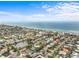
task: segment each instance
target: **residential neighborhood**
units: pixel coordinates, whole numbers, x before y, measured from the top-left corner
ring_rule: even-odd
[[[74,57],[79,58],[79,35],[73,34],[62,32],[57,32],[49,31],[38,29],[34,29],[22,27],[16,26],[5,25],[1,24],[0,27],[0,57],[16,58],[76,58]]]

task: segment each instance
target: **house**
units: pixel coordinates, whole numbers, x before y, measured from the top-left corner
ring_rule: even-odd
[[[17,56],[17,52],[15,52],[12,50],[10,50],[10,56],[9,54],[8,58],[16,58]]]
[[[36,56],[36,58],[45,58],[41,55],[37,55],[39,56]]]
[[[65,47],[64,46],[60,52],[59,50],[59,53],[60,57],[64,58],[67,54],[69,52],[69,48]]]
[[[59,43],[60,41],[61,40],[57,38],[55,39],[54,40],[55,43]]]
[[[27,46],[28,44],[25,40],[24,42],[20,42],[15,45],[17,49],[18,48],[21,48]]]
[[[79,49],[79,45],[75,45],[77,46],[77,49]]]
[[[69,48],[65,47],[63,49],[64,52],[68,53],[69,52]]]
[[[73,52],[72,55],[71,59],[72,58],[79,58],[79,53],[75,52]]]
[[[1,50],[0,53],[1,54],[5,53],[6,51],[7,53],[7,48],[5,48]]]

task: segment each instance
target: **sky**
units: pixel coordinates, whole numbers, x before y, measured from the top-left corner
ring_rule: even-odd
[[[63,21],[67,22],[65,21],[79,21],[79,1],[0,1],[0,23],[3,22],[45,22],[46,20],[46,22],[50,21],[54,22],[54,21],[56,22],[59,21],[57,22],[61,21],[59,22]]]

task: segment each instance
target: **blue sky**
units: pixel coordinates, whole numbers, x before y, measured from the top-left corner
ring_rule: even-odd
[[[79,21],[79,2],[77,1],[51,1],[53,2],[49,1],[45,2],[46,1],[37,1],[39,2],[31,1],[25,1],[27,2],[23,1],[13,1],[15,2],[11,1],[3,1],[5,2],[1,1],[3,2],[0,1],[0,22],[23,22],[21,21],[25,22],[32,21],[32,22],[47,21]]]
[[[46,4],[52,6],[56,5],[56,4],[60,2],[28,2],[30,1],[26,2],[21,2],[23,1],[19,2],[10,2],[6,1],[8,2],[0,2],[0,11],[4,11],[11,12],[19,13],[27,15],[29,14],[30,15],[31,14],[38,13],[42,12],[40,13],[46,13],[42,7],[41,9],[42,6]]]

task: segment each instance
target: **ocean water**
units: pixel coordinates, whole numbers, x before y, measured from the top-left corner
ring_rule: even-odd
[[[13,23],[8,23],[8,24],[21,26],[33,28],[37,28],[48,29],[56,31],[60,31],[69,32],[77,32],[78,34],[79,30],[79,22],[17,22]]]

